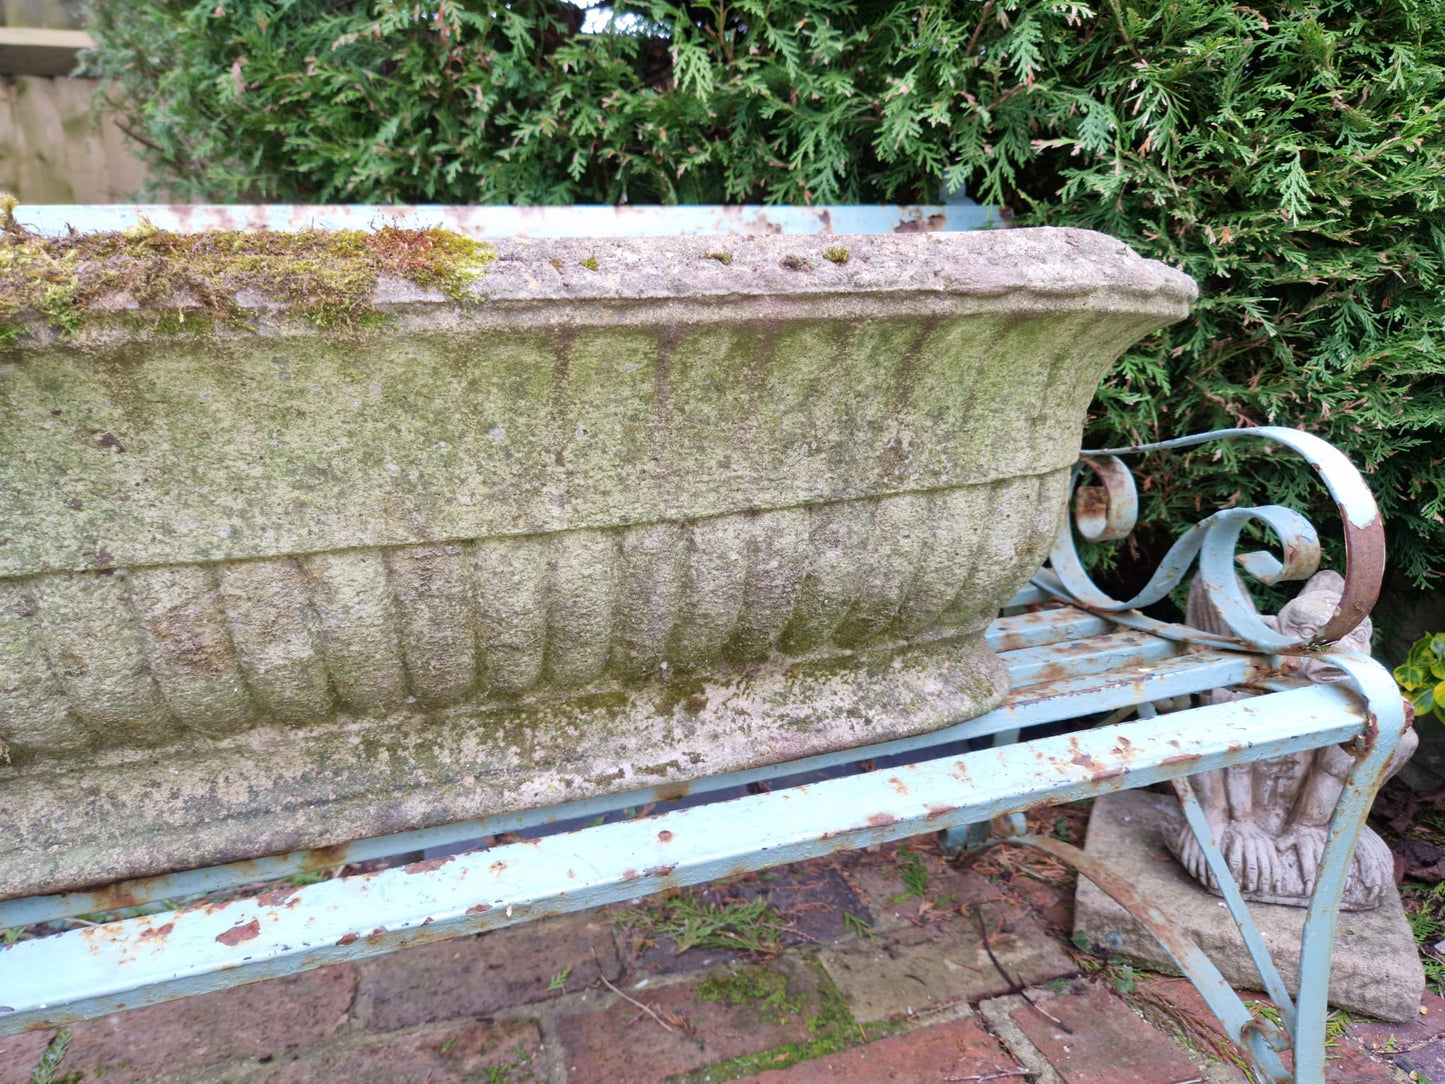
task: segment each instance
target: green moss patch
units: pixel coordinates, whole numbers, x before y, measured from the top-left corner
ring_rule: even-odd
[[[719,1002],[734,1005],[754,1003],[763,1017],[779,1022],[788,1016],[799,1014],[807,1000],[801,996],[789,996],[787,991],[788,981],[786,976],[764,965],[753,965],[710,975],[697,985],[695,995],[700,1001]]]
[[[440,229],[405,229],[387,226],[377,230],[279,232],[270,230],[173,233],[146,226],[126,231],[50,238],[28,232],[14,220],[14,198],[0,197],[0,347],[15,345],[27,328],[22,314],[36,313],[53,329],[69,336],[87,327],[114,324],[159,334],[206,334],[216,325],[247,327],[247,315],[235,299],[238,292],[251,289],[279,300],[291,314],[322,328],[355,331],[385,322],[372,298],[381,277],[401,278],[457,301],[466,300],[466,289],[496,257],[492,246]]]
[[[730,1059],[678,1078],[678,1084],[711,1084],[753,1075],[840,1052],[861,1040],[868,1041],[896,1032],[900,1027],[871,1025],[866,1033],[853,1020],[844,1000],[814,956],[802,955],[797,962],[813,979],[813,997],[787,996],[785,976],[764,967],[747,968],[707,978],[696,990],[701,1000],[723,1000],[736,1005],[755,1000],[764,1014],[778,1018],[805,1013],[809,1038],[765,1051]],[[706,996],[710,989],[716,996]]]

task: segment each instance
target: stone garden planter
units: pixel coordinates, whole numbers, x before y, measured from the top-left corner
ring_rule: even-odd
[[[9,848],[0,857],[0,896],[21,895],[308,847],[645,786],[707,775],[926,731],[988,711],[1006,694],[1006,671],[981,640],[985,625],[1048,555],[1091,392],[1116,356],[1142,336],[1185,315],[1193,282],[1103,236],[1070,229],[947,234],[502,242],[467,306],[405,281],[382,281],[374,301],[391,326],[358,336],[313,329],[260,290],[237,297],[255,328],[175,335],[127,332],[122,322],[66,339],[44,330],[0,354],[0,739],[0,804]]]

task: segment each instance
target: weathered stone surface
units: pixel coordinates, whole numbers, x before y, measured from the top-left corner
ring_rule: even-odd
[[[822,242],[798,238],[730,239],[731,264],[703,258],[717,238],[505,243],[466,308],[410,286],[387,283],[377,300],[394,327],[363,340],[329,339],[256,299],[257,330],[191,341],[108,332],[42,341],[0,369],[0,735],[8,746],[0,804],[18,843],[0,863],[0,896],[343,840],[719,771],[928,730],[990,709],[1004,693],[1005,674],[979,637],[998,606],[1040,563],[1055,531],[1087,401],[1107,365],[1136,338],[1185,314],[1193,283],[1096,233],[1026,231],[846,239],[850,261],[791,271],[786,257]]]
[[[1099,797],[1093,807],[1085,851],[1108,862],[1149,899],[1183,926],[1231,983],[1246,989],[1261,982],[1222,900],[1208,893],[1169,857],[1161,835],[1161,813],[1174,799],[1140,792],[1127,792]],[[1388,1020],[1410,1020],[1418,1014],[1426,981],[1397,891],[1390,890],[1378,909],[1341,913],[1335,938],[1329,996],[1334,1006]],[[1100,945],[1116,933],[1122,940],[1122,953],[1158,970],[1173,971],[1172,962],[1143,927],[1087,880],[1080,878],[1076,898],[1075,928]],[[1250,909],[1272,956],[1293,994],[1305,909],[1256,903]]]
[[[800,758],[824,746],[847,747],[889,739],[901,728],[923,730],[973,711],[1005,677],[1002,663],[979,643],[966,640],[863,653],[812,673],[768,670],[623,689],[571,703],[538,698],[509,709],[482,712],[463,706],[427,711],[410,704],[385,717],[385,726],[347,713],[336,716],[336,728],[269,725],[222,739],[177,741],[163,757],[122,752],[95,756],[83,770],[18,772],[0,788],[0,811],[19,846],[0,854],[0,886],[16,895],[170,868],[226,861],[240,854],[270,854],[440,823],[701,777],[750,765]]]

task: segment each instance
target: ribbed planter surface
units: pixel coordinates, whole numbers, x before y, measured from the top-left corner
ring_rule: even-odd
[[[982,629],[1047,556],[1091,393],[1113,360],[1138,338],[1185,315],[1193,282],[1101,235],[1066,229],[874,237],[667,238],[502,243],[466,307],[407,283],[384,283],[376,300],[391,326],[349,338],[308,328],[262,294],[244,298],[256,328],[197,337],[104,333],[46,337],[0,354],[0,731],[11,760],[0,764],[0,806],[11,847],[0,858],[0,897],[335,842],[727,771],[917,733],[987,712],[1007,693],[1004,668],[981,641]]]

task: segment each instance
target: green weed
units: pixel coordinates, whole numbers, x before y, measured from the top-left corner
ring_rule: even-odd
[[[676,943],[678,954],[692,948],[712,948],[754,953],[771,957],[782,950],[781,938],[788,926],[765,900],[744,901],[732,900],[714,904],[689,895],[677,895],[650,906],[620,912],[619,920],[629,922],[652,938],[669,938]]]
[[[1445,633],[1428,634],[1416,641],[1410,649],[1406,662],[1394,670],[1394,677],[1414,707],[1417,717],[1433,714],[1438,721],[1445,722]]]
[[[928,874],[921,856],[905,845],[899,847],[897,853],[898,869],[905,891],[890,901],[896,905],[913,897],[925,900],[928,881]]]
[[[67,1074],[62,1077],[57,1077],[56,1073],[73,1037],[69,1031],[61,1030],[52,1037],[35,1068],[30,1075],[29,1084],[69,1084],[80,1079],[80,1073]]]

